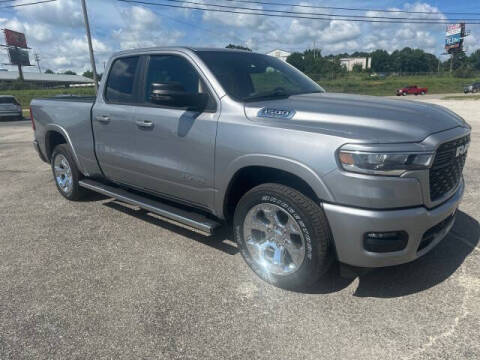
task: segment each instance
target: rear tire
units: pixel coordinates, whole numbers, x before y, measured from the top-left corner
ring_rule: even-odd
[[[235,210],[233,226],[235,239],[244,259],[253,271],[264,280],[278,287],[290,289],[301,289],[306,288],[319,280],[329,267],[333,258],[333,253],[331,249],[331,235],[327,219],[321,207],[312,200],[296,190],[283,185],[269,183],[258,186],[252,189],[241,198]]]
[[[421,95],[425,95],[425,91],[423,91],[422,90]]]
[[[54,178],[57,188],[61,195],[69,200],[76,201],[83,199],[88,194],[87,190],[79,186],[79,180],[83,177],[78,169],[70,150],[67,144],[60,144],[54,148],[51,159],[51,165]]]

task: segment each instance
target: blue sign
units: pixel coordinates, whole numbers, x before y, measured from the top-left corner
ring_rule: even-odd
[[[451,45],[455,44],[460,43],[462,39],[461,34],[455,34],[447,37],[446,38],[445,44],[447,45]]]

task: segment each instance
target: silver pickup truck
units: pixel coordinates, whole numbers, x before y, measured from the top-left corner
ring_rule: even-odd
[[[453,225],[455,213],[464,192],[462,172],[470,139],[470,128],[461,117],[442,107],[422,103],[374,97],[326,93],[319,85],[283,61],[263,54],[223,49],[177,48],[152,48],[117,53],[110,60],[96,98],[66,97],[32,100],[31,110],[35,136],[34,145],[41,158],[51,165],[58,190],[68,200],[78,200],[90,189],[210,234],[222,224],[231,224],[241,254],[251,268],[263,279],[278,286],[291,288],[307,286],[319,279],[335,258],[341,263],[359,267],[381,267],[409,262],[427,253],[441,241]]]

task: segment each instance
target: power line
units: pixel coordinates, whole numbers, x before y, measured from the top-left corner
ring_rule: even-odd
[[[35,5],[40,4],[54,2],[58,0],[42,0],[44,1],[39,1],[35,2],[20,4],[4,6],[1,6],[0,9],[7,8],[13,8],[27,6]],[[4,2],[6,2],[5,0]]]
[[[264,1],[244,0],[224,0],[224,1],[244,3],[258,4],[276,6],[287,6],[304,8],[323,9],[339,10],[350,11],[368,11],[390,13],[398,13],[421,14],[431,14],[431,11],[414,11],[391,9],[374,9],[358,8],[336,7],[329,6],[309,5],[304,5],[287,3],[269,2]],[[456,15],[480,15],[480,13],[464,12],[452,12],[442,11],[443,14]]]
[[[330,14],[325,17],[302,15],[304,13],[296,13],[299,15],[285,14],[274,14],[267,12],[272,10],[255,9],[252,11],[241,11],[237,9],[244,9],[246,8],[231,7],[232,10],[217,9],[193,6],[187,6],[167,4],[155,3],[137,0],[116,0],[118,1],[128,3],[134,3],[144,5],[151,5],[165,7],[216,12],[261,16],[270,17],[293,18],[301,19],[320,20],[336,20],[356,22],[383,23],[417,24],[448,24],[451,22],[447,20],[438,21],[422,20],[403,20],[399,21],[391,20],[384,20],[364,18],[360,19],[356,18],[351,18],[347,15],[342,18],[332,18]],[[478,22],[466,21],[462,21],[466,24],[480,24],[480,19],[471,19]],[[201,4],[201,6],[217,6],[210,4]],[[180,3],[186,3],[185,1],[179,0],[174,0]]]
[[[435,21],[460,21],[469,20],[480,21],[480,19],[476,18],[463,18],[459,19],[453,18],[449,19],[441,18],[427,18],[395,17],[378,16],[360,15],[337,14],[323,13],[309,13],[294,11],[284,10],[266,9],[262,9],[247,7],[233,6],[217,4],[198,2],[187,0],[162,0],[160,1],[179,3],[196,5],[205,6],[212,6],[222,8],[238,10],[261,11],[266,11],[270,13],[290,14],[297,15],[321,16],[334,17],[368,19],[400,20],[404,20]],[[256,1],[255,3],[271,4],[269,3],[264,3],[260,1]],[[225,0],[228,1],[237,1],[235,0]]]

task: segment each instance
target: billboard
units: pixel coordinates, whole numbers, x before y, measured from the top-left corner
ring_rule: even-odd
[[[4,30],[6,45],[8,46],[12,46],[22,48],[27,48],[26,38],[24,34],[19,32],[14,31],[7,29]]]
[[[462,41],[462,38],[460,33],[452,35],[446,37],[445,45],[451,45],[459,43]]]
[[[12,48],[8,48],[8,53],[10,61],[11,64],[16,65],[26,66],[30,66],[29,57],[28,51],[23,50],[18,48],[10,47]]]
[[[458,23],[460,24],[455,24],[447,25],[446,36],[447,37],[458,34],[461,34],[462,32],[462,28],[464,24]]]
[[[463,39],[466,35],[465,30],[465,23],[458,23],[456,24],[451,24],[447,25],[446,31],[445,44],[445,50],[449,53],[458,52],[462,50],[463,46]]]

